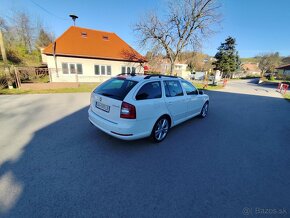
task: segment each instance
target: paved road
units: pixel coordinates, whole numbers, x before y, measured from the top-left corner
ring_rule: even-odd
[[[243,94],[253,86],[243,83],[239,91],[233,92],[230,85],[223,91],[209,93],[211,100],[210,115],[204,120],[195,118],[172,129],[167,139],[160,144],[154,144],[148,139],[131,142],[125,142],[109,137],[90,125],[87,119],[87,108],[90,94],[63,94],[41,95],[0,96],[0,213],[0,217],[180,217],[244,217],[242,211],[254,216],[262,209],[270,209],[290,216],[290,145],[289,141],[290,129],[290,103],[274,95]]]

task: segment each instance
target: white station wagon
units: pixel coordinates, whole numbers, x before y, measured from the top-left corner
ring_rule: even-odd
[[[117,138],[125,140],[133,140],[146,137],[151,136],[155,142],[160,142],[166,138],[170,128],[186,120],[198,115],[203,118],[207,116],[209,105],[209,97],[201,91],[196,88],[189,82],[179,77],[160,75],[138,75],[132,74],[130,75],[120,75],[106,81],[96,88],[91,94],[90,107],[88,111],[89,120],[95,126],[106,133]]]

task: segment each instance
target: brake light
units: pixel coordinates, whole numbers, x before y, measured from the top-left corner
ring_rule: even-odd
[[[136,119],[136,110],[135,106],[130,104],[126,102],[122,102],[120,114],[120,118],[129,119]]]

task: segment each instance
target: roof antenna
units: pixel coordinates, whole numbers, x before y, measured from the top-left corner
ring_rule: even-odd
[[[73,14],[68,15],[71,17],[74,23],[74,27],[75,25],[75,20],[79,17]]]

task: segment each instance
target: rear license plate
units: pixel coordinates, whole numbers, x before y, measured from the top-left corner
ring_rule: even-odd
[[[110,106],[104,104],[99,102],[96,102],[96,106],[97,108],[106,112],[109,112],[110,110]]]

